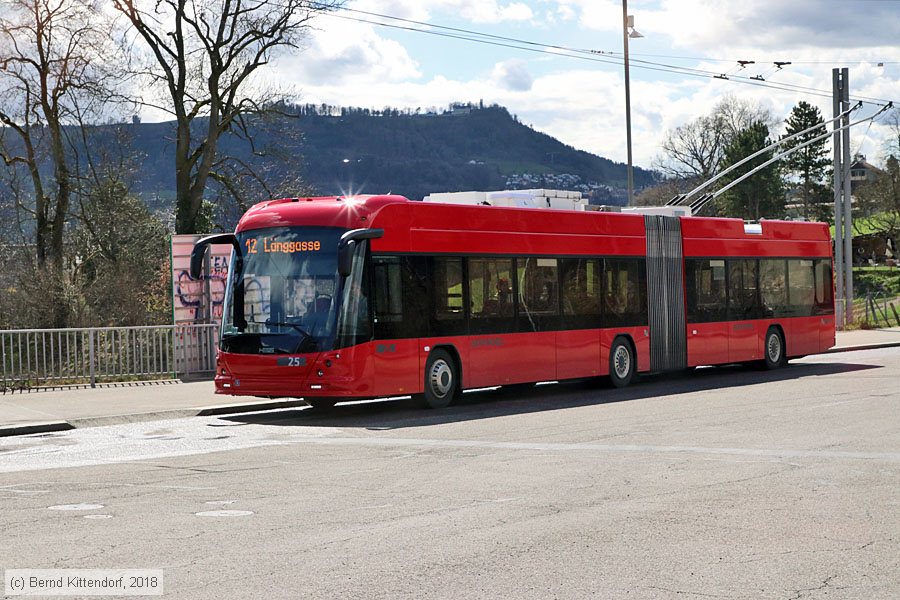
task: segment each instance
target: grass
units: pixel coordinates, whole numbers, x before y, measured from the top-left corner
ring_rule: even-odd
[[[877,219],[879,219],[879,215],[874,215],[870,217],[865,217],[853,218],[852,226],[853,228],[853,235],[865,235],[882,232],[882,229],[877,224]],[[833,239],[834,236],[834,225],[830,225],[830,232]]]
[[[854,319],[862,329],[886,326],[896,326],[900,325],[894,315],[891,305],[900,313],[900,267],[854,267],[854,299],[853,303]],[[866,309],[866,300],[868,293],[872,295],[878,310],[874,311],[869,310],[868,315]]]
[[[890,297],[900,295],[900,268],[896,267],[854,267],[854,294],[856,298],[864,298],[869,292],[884,297]]]

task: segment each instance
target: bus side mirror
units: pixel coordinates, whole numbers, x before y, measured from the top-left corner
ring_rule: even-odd
[[[352,264],[355,248],[359,241],[363,240],[381,238],[384,234],[384,229],[357,229],[346,232],[342,235],[338,245],[338,272],[341,277],[345,277],[349,276],[352,270]]]
[[[353,256],[357,243],[356,241],[351,239],[341,246],[338,257],[338,269],[340,276],[345,277],[349,276],[351,272]]]
[[[208,245],[223,244],[231,244],[240,257],[241,250],[236,237],[233,233],[225,233],[204,237],[196,242],[191,253],[190,266],[190,277],[195,280],[200,278],[202,274],[204,259]]]

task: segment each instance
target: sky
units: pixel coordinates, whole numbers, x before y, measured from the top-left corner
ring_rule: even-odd
[[[270,66],[267,75],[294,94],[298,102],[376,108],[441,108],[452,102],[499,103],[527,124],[574,147],[622,162],[626,159],[625,99],[621,2],[602,0],[348,0],[344,9],[317,18],[302,51],[281,55]],[[667,131],[706,113],[727,94],[761,104],[783,121],[797,101],[804,100],[819,107],[826,119],[832,116],[832,68],[848,66],[851,97],[900,103],[900,0],[677,0],[629,1],[628,10],[641,37],[629,39],[631,109],[634,165],[651,168],[660,154],[660,144]],[[879,165],[889,133],[887,121],[853,128],[851,149]],[[493,45],[451,36],[474,36],[447,28],[518,40],[526,44],[491,38]],[[867,101],[854,118],[872,115],[880,106]],[[564,53],[546,46],[576,49]],[[774,61],[792,63],[777,68]],[[743,67],[737,61],[755,61]]]

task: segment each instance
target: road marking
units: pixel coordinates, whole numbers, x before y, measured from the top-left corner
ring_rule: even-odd
[[[251,511],[237,510],[217,510],[213,511],[204,511],[195,513],[196,516],[209,517],[230,517],[249,516],[255,514]]]
[[[626,445],[585,443],[542,443],[520,442],[495,442],[475,440],[387,438],[354,438],[318,437],[304,439],[294,438],[287,443],[299,443],[329,445],[391,447],[477,448],[503,450],[520,450],[574,452],[635,453],[732,455],[783,458],[807,458],[863,460],[878,460],[890,462],[900,462],[900,453],[859,452],[828,450],[803,450],[768,448],[740,448],[684,446]]]
[[[147,487],[157,488],[164,489],[183,490],[198,491],[204,491],[215,490],[217,487],[205,486],[188,486],[166,485],[148,485]]]
[[[60,505],[49,506],[47,510],[68,511],[84,511],[97,510],[105,507],[101,504],[79,503],[80,504]]]
[[[230,451],[285,444],[298,437],[308,438],[340,434],[340,430],[334,427],[301,426],[295,429],[278,432],[265,425],[250,425],[236,429],[241,435],[225,439],[211,440],[198,437],[197,428],[219,421],[215,416],[191,419],[176,419],[154,422],[125,424],[72,430],[64,435],[64,445],[57,440],[54,445],[37,446],[34,439],[14,438],[0,438],[0,473],[35,471],[39,470],[141,462],[174,457],[200,455],[223,451]],[[169,431],[173,439],[147,439],[146,433],[163,431]]]

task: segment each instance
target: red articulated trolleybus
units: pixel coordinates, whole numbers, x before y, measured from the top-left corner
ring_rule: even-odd
[[[736,219],[467,205],[414,201],[396,195],[295,198],[262,202],[246,212],[234,232],[200,239],[192,255],[192,274],[198,278],[208,244],[233,244],[215,379],[216,393],[270,397],[302,397],[315,407],[347,400],[403,395],[420,396],[429,407],[447,407],[464,389],[605,376],[618,386],[628,385],[639,372],[673,371],[701,365],[755,362],[773,369],[786,365],[787,359],[824,351],[835,343],[835,330],[830,232],[826,224],[773,221],[748,224]]]

